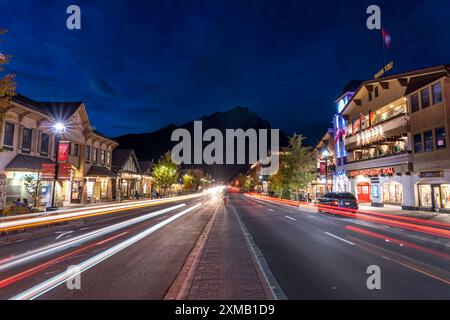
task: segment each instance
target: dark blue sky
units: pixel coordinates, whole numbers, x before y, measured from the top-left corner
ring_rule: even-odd
[[[18,92],[37,100],[72,100],[85,102],[93,124],[98,129],[111,136],[132,132],[146,132],[158,129],[172,123],[179,124],[216,111],[224,111],[237,105],[246,106],[288,133],[304,133],[312,140],[319,138],[328,126],[335,108],[333,102],[348,79],[370,79],[381,65],[381,46],[379,33],[366,29],[366,7],[371,4],[379,4],[383,11],[383,24],[394,39],[387,55],[395,60],[397,72],[450,62],[450,44],[448,33],[450,29],[450,0],[404,1],[292,1],[246,0],[168,1],[104,0],[76,1],[0,0],[0,26],[10,30],[0,47],[0,51],[14,56],[8,70],[17,73]],[[66,27],[66,7],[77,3],[82,9],[82,31],[69,31]]]

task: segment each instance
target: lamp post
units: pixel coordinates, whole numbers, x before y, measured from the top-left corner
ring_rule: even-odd
[[[52,127],[52,129],[55,134],[56,151],[55,158],[55,172],[53,181],[52,194],[52,202],[51,200],[52,206],[46,210],[51,211],[55,211],[59,209],[56,205],[56,184],[58,177],[58,169],[59,165],[58,161],[59,147],[60,141],[62,137],[66,130],[66,125],[62,122],[56,122]]]
[[[325,159],[325,192],[328,193],[328,161],[330,157],[330,153],[328,149],[328,148],[325,147],[322,151],[322,158]]]

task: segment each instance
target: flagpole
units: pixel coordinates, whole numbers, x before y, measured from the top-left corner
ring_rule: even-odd
[[[380,67],[384,68],[386,63],[385,58],[385,43],[383,31],[384,30],[382,26],[380,31],[381,33],[382,52],[382,66]]]

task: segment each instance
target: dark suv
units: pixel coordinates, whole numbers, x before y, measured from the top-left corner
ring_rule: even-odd
[[[318,205],[319,211],[326,211],[327,207],[331,207],[342,208],[344,212],[348,212],[355,213],[359,209],[358,205],[358,201],[353,194],[349,193],[329,193],[320,198],[319,197]]]

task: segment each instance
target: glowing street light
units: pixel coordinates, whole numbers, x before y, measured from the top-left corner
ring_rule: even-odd
[[[66,132],[67,128],[66,126],[63,122],[59,121],[52,125],[52,130],[55,134],[56,135],[55,140],[56,144],[55,165],[55,172],[53,182],[52,195],[51,202],[52,206],[46,210],[50,211],[54,211],[58,210],[57,206],[56,205],[56,184],[58,176],[58,169],[59,165],[58,161],[58,157],[60,141],[62,135]]]
[[[53,131],[58,135],[65,133],[65,132],[67,129],[64,123],[62,122],[56,122],[52,127]]]

